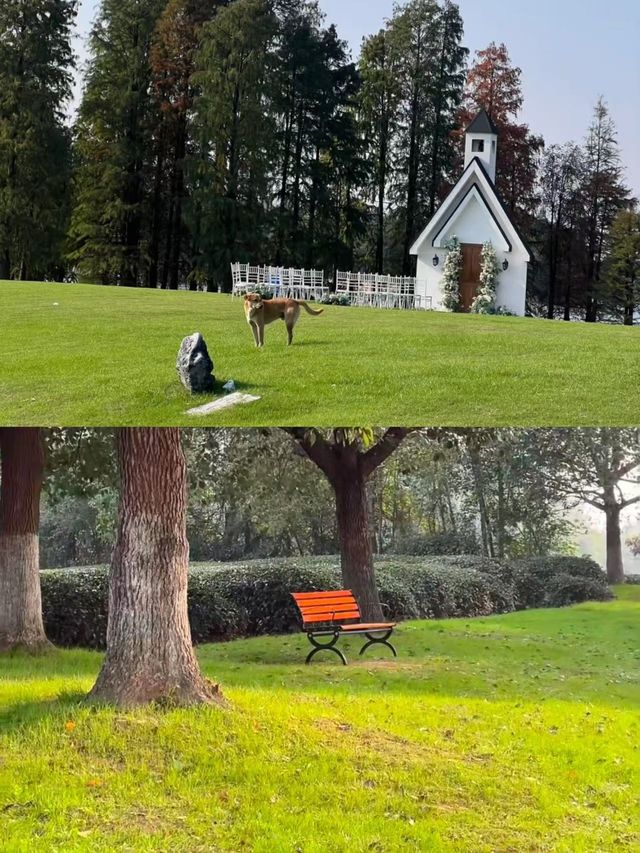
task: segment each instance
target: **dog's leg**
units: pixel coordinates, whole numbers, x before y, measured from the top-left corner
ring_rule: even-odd
[[[293,345],[293,334],[295,326],[299,318],[300,312],[300,307],[296,305],[295,309],[287,311],[284,319],[287,328],[288,338],[288,346]]]
[[[259,348],[260,345],[258,329],[256,324],[254,323],[250,323],[253,335],[256,348]]]
[[[264,347],[264,337],[265,327],[264,323],[260,323],[258,327],[259,345],[260,349]]]

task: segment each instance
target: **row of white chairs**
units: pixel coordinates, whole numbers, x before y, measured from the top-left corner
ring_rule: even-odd
[[[412,310],[429,310],[432,306],[431,298],[416,293],[418,281],[413,277],[398,277],[388,275],[346,272],[338,271],[336,278],[336,293],[340,296],[347,296],[353,305],[382,308]]]
[[[277,298],[311,299],[320,300],[329,293],[329,288],[324,285],[324,272],[316,270],[311,270],[265,266],[254,266],[247,264],[231,263],[232,279],[232,296],[238,296],[257,289],[270,291]]]
[[[338,271],[336,275],[336,295],[347,297],[353,306],[413,310],[429,310],[432,306],[432,299],[416,293],[418,283],[415,278],[363,273],[355,273]],[[320,300],[329,293],[323,271],[231,263],[233,297],[258,289],[271,292],[274,297]]]

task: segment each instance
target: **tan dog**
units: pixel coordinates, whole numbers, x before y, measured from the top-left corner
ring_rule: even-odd
[[[252,330],[256,346],[260,348],[264,346],[264,332],[265,326],[281,319],[285,322],[288,334],[288,346],[293,343],[293,330],[300,316],[300,309],[304,308],[307,313],[313,316],[319,316],[324,310],[312,310],[306,302],[292,299],[264,299],[258,294],[247,294],[244,299],[244,307],[246,319]]]

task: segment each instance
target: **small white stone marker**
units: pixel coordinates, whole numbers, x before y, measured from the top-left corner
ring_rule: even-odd
[[[239,405],[251,403],[259,400],[262,398],[237,392],[207,404],[188,410],[186,414],[192,416],[203,416]]]

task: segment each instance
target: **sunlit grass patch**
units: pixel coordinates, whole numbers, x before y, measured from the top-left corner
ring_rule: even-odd
[[[381,652],[358,660],[356,640],[344,642],[351,662],[347,668],[330,659],[304,667],[305,636],[259,638],[199,648],[199,656],[206,675],[220,682],[230,702],[229,709],[208,708],[164,711],[150,707],[127,713],[85,706],[81,700],[92,684],[102,657],[95,652],[57,651],[33,660],[17,655],[0,662],[0,809],[3,831],[2,850],[161,850],[356,851],[413,849],[443,851],[571,851],[636,850],[640,846],[639,765],[640,721],[640,588],[623,588],[617,601],[557,611],[535,611],[485,619],[405,624],[398,631],[399,660],[391,661]]]
[[[515,318],[466,316],[435,313],[328,307],[321,318],[302,317],[293,347],[287,348],[283,324],[268,327],[266,350],[256,351],[242,312],[242,301],[224,295],[76,285],[0,282],[0,366],[0,423],[15,425],[127,425],[216,424],[238,426],[313,425],[524,426],[627,426],[637,424],[640,396],[636,379],[640,346],[639,329]],[[262,398],[259,402],[200,419],[187,418],[185,411],[195,403],[178,382],[174,364],[182,338],[198,330],[206,337],[220,384],[233,378],[239,390]]]

